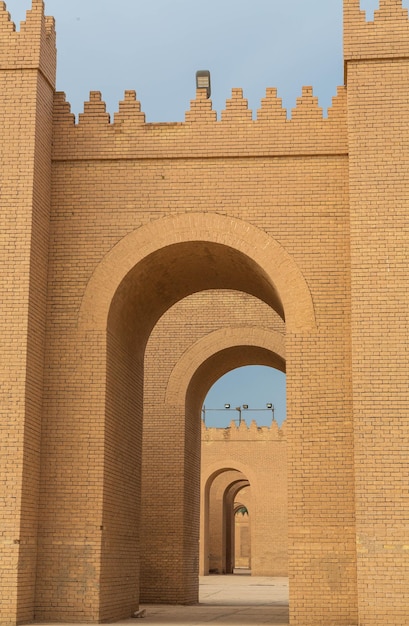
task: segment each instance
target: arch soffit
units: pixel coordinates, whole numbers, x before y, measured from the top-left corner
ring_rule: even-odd
[[[287,332],[298,332],[312,330],[316,328],[312,298],[307,284],[294,260],[281,245],[264,231],[242,220],[217,214],[190,213],[155,220],[128,234],[111,249],[97,266],[88,283],[81,305],[79,316],[79,328],[83,330],[105,331],[107,327],[108,314],[115,292],[128,272],[146,257],[162,248],[179,243],[203,241],[225,245],[242,253],[263,269],[277,290],[282,301],[286,318]]]
[[[203,363],[210,357],[223,350],[240,345],[245,346],[257,346],[273,352],[285,360],[285,337],[279,332],[257,327],[240,327],[236,328],[225,328],[217,330],[200,339],[189,348],[185,352],[176,364],[170,375],[165,395],[165,403],[173,405],[184,405],[188,386],[194,374]]]
[[[202,477],[202,485],[205,492],[209,492],[211,486],[215,478],[223,472],[232,471],[240,472],[242,475],[241,479],[247,479],[254,493],[257,488],[257,476],[251,468],[237,460],[232,460],[230,464],[229,459],[225,459],[222,466],[220,462],[211,464],[211,465],[203,467],[201,471]]]
[[[239,471],[235,469],[226,469],[214,476],[212,481],[213,485],[217,489],[225,490],[229,484],[239,481],[237,480],[247,480],[247,477],[245,476]]]
[[[211,491],[218,495],[225,494],[226,490],[230,489],[232,485],[245,482],[249,484],[247,477],[237,471],[226,470],[226,471],[219,474],[214,478],[211,484]]]
[[[245,488],[250,487],[251,489],[251,486],[248,480],[241,480],[231,484],[226,488],[225,493],[225,498],[229,498],[234,501],[240,492]]]

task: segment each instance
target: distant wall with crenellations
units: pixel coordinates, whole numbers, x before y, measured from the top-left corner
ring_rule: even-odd
[[[251,553],[251,571],[253,576],[288,576],[288,503],[286,423],[280,427],[274,420],[270,427],[259,427],[254,419],[249,426],[244,419],[239,426],[234,420],[228,428],[207,428],[202,421],[201,454],[201,486],[202,498],[201,533],[201,549],[207,549],[207,553],[201,554],[201,573],[206,574],[215,570],[219,573],[230,571],[229,566],[234,567],[234,543],[231,549],[227,542],[234,541],[234,503],[240,499],[242,491],[249,494],[246,503],[249,510],[249,543],[248,548]],[[235,496],[228,498],[236,484],[240,489]],[[274,529],[273,536],[269,531],[273,523]],[[225,537],[216,541],[213,537]]]

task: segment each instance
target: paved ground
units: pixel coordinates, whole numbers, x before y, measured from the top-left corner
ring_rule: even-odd
[[[165,625],[174,626],[199,626],[203,624],[217,624],[227,626],[259,626],[263,625],[288,626],[288,583],[287,578],[256,577],[240,574],[221,576],[208,576],[200,578],[200,604],[192,606],[141,605],[140,609],[145,609],[147,615],[142,619],[129,619],[117,622],[115,626],[161,626]],[[80,624],[64,626],[81,626]],[[46,626],[57,626],[52,623]]]
[[[146,617],[140,626],[160,626],[165,625],[198,626],[202,624],[218,624],[228,626],[258,626],[265,625],[288,626],[288,582],[286,578],[255,577],[240,575],[231,576],[209,576],[200,578],[200,605],[183,607],[179,606],[142,605],[146,610]],[[140,622],[132,620],[135,626]]]

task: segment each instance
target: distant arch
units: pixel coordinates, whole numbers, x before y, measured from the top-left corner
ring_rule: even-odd
[[[236,346],[241,346],[251,348],[261,348],[262,351],[257,351],[257,364],[273,366],[285,372],[285,336],[279,332],[257,327],[231,327],[217,330],[200,339],[185,352],[174,368],[170,376],[166,392],[165,400],[167,404],[179,405],[184,403],[189,384],[199,367],[207,360],[219,352],[225,351]]]

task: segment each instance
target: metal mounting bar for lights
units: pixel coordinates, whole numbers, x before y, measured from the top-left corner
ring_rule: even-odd
[[[211,89],[210,72],[207,70],[200,70],[196,72],[196,88],[199,89],[206,89],[206,98],[210,98],[211,93]]]
[[[274,405],[271,403],[266,403],[266,408],[252,408],[247,404],[243,404],[243,405],[232,408],[229,403],[224,403],[224,409],[220,408],[207,408],[203,404],[202,411],[202,417],[204,424],[206,419],[206,411],[218,411],[216,412],[224,411],[237,411],[239,414],[238,424],[241,425],[242,419],[242,409],[250,412],[259,411],[265,411],[267,410],[272,412],[272,416],[273,422],[275,418],[274,413]]]

